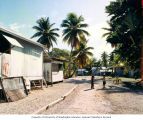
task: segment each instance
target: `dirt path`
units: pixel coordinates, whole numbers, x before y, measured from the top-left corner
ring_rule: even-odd
[[[104,91],[104,95],[106,96],[106,99],[110,101],[112,109],[111,114],[143,114],[143,90],[131,90],[130,88],[124,87],[120,85],[119,86],[115,86],[115,89],[114,87],[107,89],[109,90]]]
[[[107,81],[106,89],[102,89],[102,82],[101,80],[97,81],[95,81],[95,89],[91,90],[90,87],[90,83],[89,79],[91,78],[87,78],[84,80],[79,80],[78,83],[79,86],[78,87],[74,92],[63,101],[62,102],[43,112],[42,114],[87,114],[142,114],[143,112],[143,92],[141,91],[131,90],[130,88],[122,86],[123,85],[114,85],[111,81]]]
[[[48,88],[45,88],[42,90],[39,89],[31,91],[31,95],[30,93],[26,98],[13,102],[5,103],[1,103],[0,106],[1,110],[0,108],[0,114],[31,114],[36,111],[58,99],[62,97],[61,96],[65,94],[72,89],[75,85],[74,83],[70,83],[64,82],[62,83],[54,84],[53,87],[49,86]]]
[[[99,114],[103,113],[104,114],[109,114],[107,113],[111,112],[110,106],[110,102],[107,100],[105,100],[104,95],[100,92],[95,89],[92,89],[91,91],[90,86],[89,80],[86,80],[82,82],[84,83],[79,84],[78,88],[69,96],[63,101],[60,103],[56,105],[41,114]],[[99,85],[95,85],[95,88],[98,86]]]

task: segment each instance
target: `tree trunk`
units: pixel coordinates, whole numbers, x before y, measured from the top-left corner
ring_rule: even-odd
[[[70,54],[69,67],[68,66],[69,70],[69,77],[71,77],[71,66],[72,54],[73,48],[72,46]]]
[[[143,82],[143,39],[142,37],[141,44],[141,79]]]

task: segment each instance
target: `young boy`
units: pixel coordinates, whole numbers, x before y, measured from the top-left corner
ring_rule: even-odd
[[[91,89],[94,89],[94,76],[92,76],[91,79]]]

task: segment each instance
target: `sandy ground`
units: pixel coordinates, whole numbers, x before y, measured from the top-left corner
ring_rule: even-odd
[[[106,96],[105,98],[110,101],[112,110],[110,113],[113,114],[143,114],[143,90],[131,90],[130,88],[124,87],[121,85],[115,86],[117,85],[113,85],[113,86],[108,88],[107,90],[103,91],[104,95]]]
[[[135,90],[135,91],[121,85],[115,85],[109,80],[106,85],[106,89],[102,89],[102,81],[100,80],[95,80],[95,89],[90,90],[90,78],[86,77],[78,81],[77,84],[79,85],[77,89],[69,96],[63,101],[56,105],[46,111],[42,112],[41,114],[49,115],[50,114],[142,114],[143,112],[143,92],[140,90]]]
[[[95,89],[90,90],[90,77],[77,77],[79,78],[74,78],[63,83],[56,84],[52,87],[46,88],[43,90],[34,90],[29,96],[24,99],[18,101],[7,103],[0,103],[0,114],[31,114],[46,105],[56,100],[65,94],[69,91],[76,85],[78,85],[78,87],[64,100],[45,111],[40,114],[48,115],[53,114],[143,114],[143,90],[135,90],[122,85],[117,85],[113,84],[111,80],[107,80],[106,89],[102,89],[102,80],[99,80],[99,77],[94,77],[96,78],[95,83]]]
[[[81,80],[78,85],[79,85],[77,89],[68,97],[63,101],[51,108],[50,107],[47,111],[40,113],[43,114],[102,114],[107,114],[112,111],[110,107],[111,106],[109,101],[105,99],[105,98],[102,92],[96,90],[96,89],[98,85],[96,83],[95,85],[95,89],[90,89],[90,81],[88,80]]]
[[[75,85],[74,83],[70,83],[64,82],[62,83],[54,84],[53,87],[44,88],[43,90],[37,89],[39,90],[34,90],[28,95],[29,96],[25,98],[14,102],[4,103],[0,103],[0,114],[19,114],[17,115],[22,114],[31,114],[41,108],[58,99],[62,97],[61,96],[65,94],[72,89]]]

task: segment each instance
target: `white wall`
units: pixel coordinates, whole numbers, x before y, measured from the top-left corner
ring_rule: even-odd
[[[60,72],[52,72],[52,78],[53,82],[63,81],[63,71],[58,71]]]
[[[52,74],[51,74],[51,69],[52,69],[52,63],[44,63],[44,77],[46,81],[48,81],[48,82],[58,82],[58,81],[63,81],[63,71],[62,70],[57,72],[52,72]],[[47,77],[47,74],[46,73],[48,72],[49,76]],[[53,75],[51,76],[51,75]]]
[[[7,76],[10,77],[24,76],[26,79],[31,80],[42,79],[43,77],[43,52],[42,48],[40,48],[34,45],[26,43],[21,43],[24,48],[16,47],[12,48],[11,50],[11,54],[3,54],[2,57],[3,59],[2,64],[2,73]],[[6,65],[8,66],[5,66]]]
[[[25,74],[24,75],[25,70],[24,72],[25,65],[25,61],[24,58],[25,60],[24,53],[24,49],[22,48],[14,47],[11,51],[10,57],[11,55],[10,62],[10,75],[8,76],[12,77],[19,76],[24,76]]]
[[[24,49],[24,54],[25,52],[24,59],[24,69],[25,73],[24,71],[24,76],[31,80],[39,79],[43,78],[43,52],[42,48],[39,48],[39,47],[28,44],[25,44]]]

